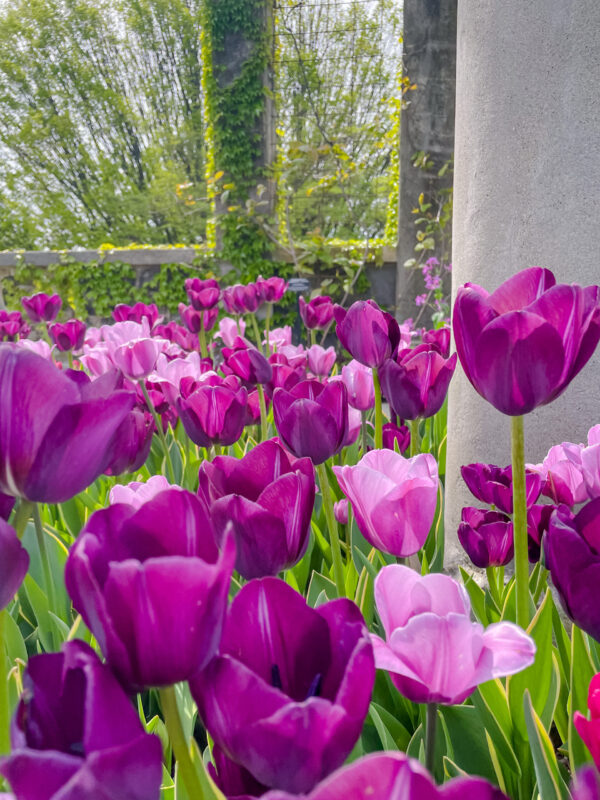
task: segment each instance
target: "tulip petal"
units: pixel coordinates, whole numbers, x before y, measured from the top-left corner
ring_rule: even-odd
[[[0,611],[10,603],[26,575],[29,565],[29,555],[20,542],[14,529],[2,519],[0,519]]]
[[[487,673],[487,667],[482,675],[477,677],[477,684],[493,678],[502,677],[519,672],[534,663],[536,648],[535,643],[521,627],[509,622],[500,622],[489,625],[485,630],[483,636],[485,648],[493,653],[493,662],[491,668],[491,673]]]

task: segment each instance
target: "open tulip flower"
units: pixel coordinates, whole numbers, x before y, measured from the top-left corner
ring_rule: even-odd
[[[458,355],[466,375],[478,393],[500,411],[511,416],[519,416],[551,401],[562,393],[591,357],[600,338],[600,318],[599,287],[557,284],[550,270],[532,266],[512,276],[491,294],[476,284],[466,284],[458,290],[453,313],[453,329]]]
[[[507,800],[506,795],[484,779],[477,777],[466,777],[456,778],[439,787],[420,763],[400,752],[380,752],[367,755],[350,764],[339,769],[308,794],[300,796],[278,791],[268,792],[262,796],[264,800],[330,800]]]
[[[311,373],[318,378],[324,378],[328,376],[334,366],[336,359],[336,353],[333,347],[324,348],[317,344],[310,346],[307,351],[308,367]]]
[[[245,768],[263,785],[295,793],[308,792],[324,777],[342,764],[357,740],[368,710],[374,679],[373,653],[365,623],[358,608],[347,599],[337,599],[312,610],[301,595],[277,578],[263,578],[246,584],[235,597],[228,612],[218,655],[189,685],[207,730],[226,756]]]
[[[372,634],[377,669],[386,669],[398,691],[416,703],[461,704],[479,684],[495,678],[517,673],[534,663],[536,649],[533,640],[519,627],[509,622],[493,623],[486,628],[470,619],[470,605],[467,593],[463,586],[446,575],[432,573],[423,577],[403,565],[390,565],[382,569],[375,580],[375,602],[386,636],[386,641]]]
[[[529,470],[538,473],[542,480],[542,494],[551,499],[554,503],[572,505],[581,503],[588,499],[588,491],[582,458],[584,447],[580,445],[565,442],[560,445],[552,447],[541,464],[533,465],[528,465]]]
[[[159,737],[145,733],[137,712],[111,672],[86,643],[76,640],[64,644],[61,652],[32,656],[24,675],[24,690],[12,727],[12,754],[0,760],[0,773],[8,779],[18,800],[101,800],[159,800],[162,770],[162,749]]]
[[[373,368],[381,366],[386,359],[390,358],[400,341],[400,331],[397,321],[388,313],[383,311],[373,300],[355,302],[347,311],[340,306],[334,307],[334,315],[337,323],[336,332],[339,339],[344,348],[358,361],[365,366]]]
[[[497,466],[478,463],[461,466],[461,475],[471,493],[480,501],[491,505],[506,514],[512,514],[513,507],[512,467],[501,468]],[[538,499],[542,486],[542,480],[538,472],[531,469],[526,472],[526,504],[528,508]]]
[[[369,451],[355,466],[332,467],[341,488],[350,502],[360,531],[370,544],[384,552],[401,557],[405,557],[416,553],[425,543],[434,518],[437,503],[438,485],[438,474],[436,460],[429,454],[420,454],[408,460],[391,449]]]
[[[209,505],[211,517],[220,538],[232,527],[237,549],[236,568],[245,579],[274,575],[294,565],[303,555],[308,545],[311,518],[315,495],[315,481],[313,463],[307,458],[296,459],[292,465],[283,447],[273,440],[268,440],[256,446],[240,459],[227,456],[217,456],[212,462],[204,461],[199,469],[200,493]]]
[[[481,568],[506,565],[512,560],[514,553],[513,528],[511,520],[503,513],[470,507],[462,508],[461,521],[458,531],[458,537],[461,544],[474,565]]]
[[[235,556],[233,537],[225,535],[220,553],[206,504],[194,495],[177,486],[160,492],[137,508],[129,504],[116,503],[91,515],[70,552],[65,569],[65,582],[73,603],[96,638],[108,662],[124,686],[132,690],[153,686],[165,686],[189,679],[207,664],[218,646]]]
[[[64,352],[81,350],[83,346],[86,329],[85,323],[77,319],[71,319],[63,323],[54,323],[48,326],[48,331],[51,338],[58,350]]]
[[[129,321],[134,321],[140,324],[144,318],[147,320],[150,327],[151,328],[161,320],[158,309],[156,304],[147,304],[142,302],[138,302],[131,306],[124,304],[118,304],[113,311],[113,318],[116,322]]]
[[[6,343],[0,347],[0,381],[3,393],[0,420],[0,491],[35,502],[63,502],[86,488],[108,467],[114,456],[114,438],[119,427],[134,405],[135,397],[132,393],[114,390],[116,383],[116,370],[92,382],[76,383],[60,372],[52,363],[28,350]]]
[[[272,380],[273,371],[270,363],[260,351],[249,342],[240,337],[236,337],[233,347],[223,347],[222,352],[224,361],[221,367],[224,374],[232,374],[237,376],[247,388],[257,384],[265,384]]]
[[[62,300],[58,294],[54,294],[50,296],[44,293],[38,293],[31,296],[24,296],[21,300],[24,309],[30,321],[34,323],[45,322],[51,322],[55,320],[59,312],[62,305]]]

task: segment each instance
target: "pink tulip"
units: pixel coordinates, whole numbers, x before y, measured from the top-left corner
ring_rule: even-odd
[[[596,425],[589,430],[588,435],[588,447],[582,449],[581,455],[584,480],[588,497],[594,499],[600,496],[600,425]]]
[[[374,404],[374,388],[372,370],[353,359],[349,364],[345,365],[342,369],[341,375],[348,392],[348,399],[349,403],[352,407],[362,411],[373,408]]]
[[[350,501],[360,531],[371,544],[384,552],[403,557],[416,553],[425,543],[434,518],[437,503],[438,481],[437,463],[431,454],[423,454],[407,459],[394,451],[385,449],[368,452],[355,466],[333,467],[341,489]]]
[[[110,490],[109,497],[109,502],[111,505],[123,503],[131,506],[136,509],[140,508],[155,496],[166,489],[172,488],[165,477],[161,475],[154,475],[145,482],[139,482],[135,481],[125,485],[116,485]]]
[[[583,445],[564,442],[551,448],[541,464],[528,466],[531,471],[539,473],[543,481],[542,494],[550,498],[556,503],[564,503],[570,506],[580,503],[588,499],[588,494],[584,474],[584,468],[582,462],[582,455]]]
[[[52,351],[50,346],[44,339],[37,340],[25,339],[21,339],[16,342],[16,346],[19,347],[30,350],[40,356],[49,360],[52,360]]]
[[[143,318],[141,324],[134,321],[124,321],[115,323],[111,325],[103,325],[100,329],[102,339],[109,345],[119,346],[133,340],[150,337],[150,330],[147,318]]]
[[[246,328],[246,324],[242,318],[236,319],[229,317],[224,317],[219,322],[218,329],[213,336],[213,338],[220,338],[226,347],[232,347],[237,336],[242,336],[243,338]]]
[[[317,344],[310,347],[307,351],[308,363],[309,370],[317,377],[323,378],[328,376],[336,361],[336,353],[333,347],[324,348]]]
[[[413,702],[452,704],[462,703],[480,683],[496,678],[514,674],[531,665],[535,657],[535,643],[520,627],[508,622],[493,623],[486,628],[470,619],[470,605],[467,593],[463,586],[449,576],[434,573],[422,576],[405,566],[392,565],[382,568],[375,580],[375,602],[386,636],[386,642],[375,634],[371,636],[374,648],[376,667],[388,671],[396,688]]]
[[[196,350],[183,357],[169,360],[163,352],[158,355],[154,371],[150,376],[151,382],[160,384],[160,388],[169,403],[174,404],[180,393],[180,383],[185,376],[198,380],[207,370],[206,362],[201,359],[200,355]]]
[[[153,370],[166,340],[146,338],[128,342],[114,349],[112,353],[112,358],[115,364],[123,373],[126,377],[132,380],[139,380],[147,377]]]
[[[287,345],[291,345],[292,341],[292,330],[290,325],[279,328],[275,328],[269,332],[269,342],[272,349],[278,352],[280,348]],[[266,339],[262,341],[266,345]]]

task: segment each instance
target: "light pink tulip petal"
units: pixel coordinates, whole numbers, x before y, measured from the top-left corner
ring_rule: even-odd
[[[510,622],[499,622],[488,626],[484,633],[485,648],[492,653],[493,661],[489,677],[477,676],[478,683],[491,679],[514,674],[526,668],[534,662],[536,649],[533,639],[520,627]]]

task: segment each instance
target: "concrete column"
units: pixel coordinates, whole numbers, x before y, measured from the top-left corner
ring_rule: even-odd
[[[453,238],[453,292],[466,281],[473,281],[491,290],[523,267],[537,265],[549,267],[559,282],[575,282],[585,285],[600,282],[600,45],[600,2],[592,0],[459,0],[458,21],[456,131]],[[460,480],[459,465],[477,461],[505,465],[510,463],[510,422],[476,394],[459,367],[450,388],[446,510],[447,560],[450,565],[464,556],[455,535],[462,506],[476,504]],[[583,442],[590,425],[600,422],[600,355],[599,351],[559,399],[527,416],[525,424],[526,460],[540,461],[551,445],[563,441]]]

